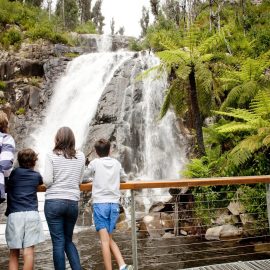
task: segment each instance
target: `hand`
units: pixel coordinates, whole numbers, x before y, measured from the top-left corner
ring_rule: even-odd
[[[5,195],[5,186],[4,185],[0,183],[0,203],[4,202],[6,200]]]

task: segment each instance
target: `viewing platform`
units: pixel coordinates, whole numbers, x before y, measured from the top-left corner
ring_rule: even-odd
[[[270,200],[270,193],[269,188],[270,176],[253,176],[195,179],[162,180],[148,181],[139,180],[121,183],[122,196],[121,203],[123,209],[114,236],[127,263],[134,265],[134,269],[161,270],[167,269],[222,270],[270,270],[270,236],[269,232]],[[99,241],[92,222],[91,202],[89,202],[92,183],[83,183],[80,187],[82,193],[80,203],[80,215],[75,229],[74,240],[78,248],[83,269],[99,270],[103,269],[102,257],[99,245]],[[43,211],[44,197],[43,192],[47,189],[43,186],[39,186],[39,209],[47,237],[45,242],[36,247],[35,269],[46,270],[53,269],[52,262],[52,249],[48,230]],[[0,251],[2,255],[0,259],[0,269],[7,269],[8,253],[4,238],[5,219],[1,213]],[[249,193],[256,183],[261,192]],[[249,208],[241,208],[247,199]],[[116,269],[116,264],[114,260],[112,266]],[[206,187],[203,189],[195,190],[198,187]]]

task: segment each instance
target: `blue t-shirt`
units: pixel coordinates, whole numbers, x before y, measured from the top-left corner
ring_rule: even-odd
[[[28,211],[38,211],[38,207],[37,190],[38,185],[42,184],[42,176],[37,172],[31,169],[29,169],[18,167],[12,171],[9,178],[7,182],[7,208],[5,214],[7,217],[11,213],[17,212]]]

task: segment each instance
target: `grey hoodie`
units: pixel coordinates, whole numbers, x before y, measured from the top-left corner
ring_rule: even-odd
[[[93,203],[119,203],[120,195],[120,179],[125,178],[126,175],[119,161],[113,158],[109,157],[103,157],[101,158],[97,158],[90,162],[88,166],[89,173],[93,178],[92,195]]]

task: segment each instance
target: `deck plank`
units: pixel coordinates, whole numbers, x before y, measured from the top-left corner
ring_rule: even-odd
[[[270,270],[270,259],[266,260],[249,261],[245,262],[241,261],[239,262],[229,263],[214,265],[207,266],[203,266],[192,268],[187,268],[184,270],[219,270],[221,269],[226,270],[224,269],[233,270]]]

